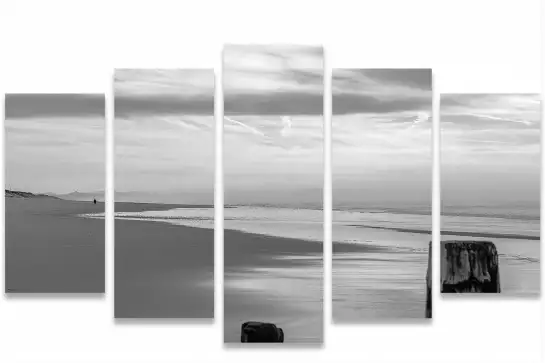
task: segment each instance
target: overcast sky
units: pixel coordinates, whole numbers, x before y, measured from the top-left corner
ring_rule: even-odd
[[[105,120],[104,116],[105,96],[97,94],[7,94],[5,104],[6,158],[6,188],[37,193],[59,193],[100,191],[104,190],[105,174]]]
[[[310,204],[318,206],[322,204],[323,182],[323,53],[322,47],[287,45],[227,45],[223,50],[224,132],[224,168],[225,200],[226,204]]]
[[[540,143],[541,115],[540,96],[535,94],[447,94],[441,96],[441,153],[442,175],[442,199],[445,205],[498,205],[539,204],[540,194]]]
[[[135,192],[143,194],[157,194],[155,201],[185,203],[213,204],[214,186],[214,138],[215,134],[214,107],[214,73],[212,69],[116,69],[115,74],[114,90],[115,94],[115,182],[116,192]]]
[[[432,92],[431,69],[334,69],[332,84],[332,145],[333,201],[335,207],[349,206],[354,207],[403,207],[409,205],[431,205],[432,151],[431,124]]]

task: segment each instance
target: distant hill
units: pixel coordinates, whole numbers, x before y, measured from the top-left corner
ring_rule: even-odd
[[[5,189],[5,197],[16,198],[45,198],[60,199],[55,196],[44,194],[36,194],[28,192],[18,191],[11,190]]]
[[[104,191],[82,192],[75,191],[70,193],[64,194],[51,194],[60,199],[76,201],[91,201],[96,198],[97,201],[103,202],[104,200]]]

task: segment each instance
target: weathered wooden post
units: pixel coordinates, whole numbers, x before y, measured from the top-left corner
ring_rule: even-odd
[[[445,241],[441,243],[441,293],[465,293],[470,292],[493,293],[500,293],[499,259],[496,247],[493,242],[485,241]]]
[[[428,261],[428,265],[426,277],[427,290],[426,299],[426,306],[425,317],[428,318],[432,318],[432,293],[431,295],[432,281],[432,243],[430,240],[429,246]]]

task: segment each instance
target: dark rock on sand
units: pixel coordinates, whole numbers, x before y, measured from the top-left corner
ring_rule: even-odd
[[[284,343],[284,334],[282,329],[277,327],[275,324],[259,322],[247,322],[242,324],[241,331],[241,342],[246,343]]]

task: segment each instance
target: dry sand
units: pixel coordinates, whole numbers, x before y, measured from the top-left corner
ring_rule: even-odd
[[[6,214],[6,234],[5,243],[6,279],[5,288],[7,293],[103,293],[105,285],[105,239],[104,220],[79,218],[76,214],[87,213],[100,213],[104,211],[104,203],[65,201],[51,198],[5,198]]]
[[[115,225],[115,318],[176,318],[211,319],[214,315],[214,286],[213,282],[214,266],[214,231],[212,230],[173,225],[161,222],[125,220],[117,219]],[[133,212],[149,210],[166,210],[185,206],[160,204],[138,203],[124,203],[116,202],[115,207],[116,212]]]
[[[285,343],[299,343],[322,344],[323,337],[323,244],[295,239],[280,238],[244,233],[225,229],[224,260],[225,279],[224,302],[224,339],[226,343],[240,343],[240,331],[242,323],[252,320],[271,322],[283,329],[285,336]]]

